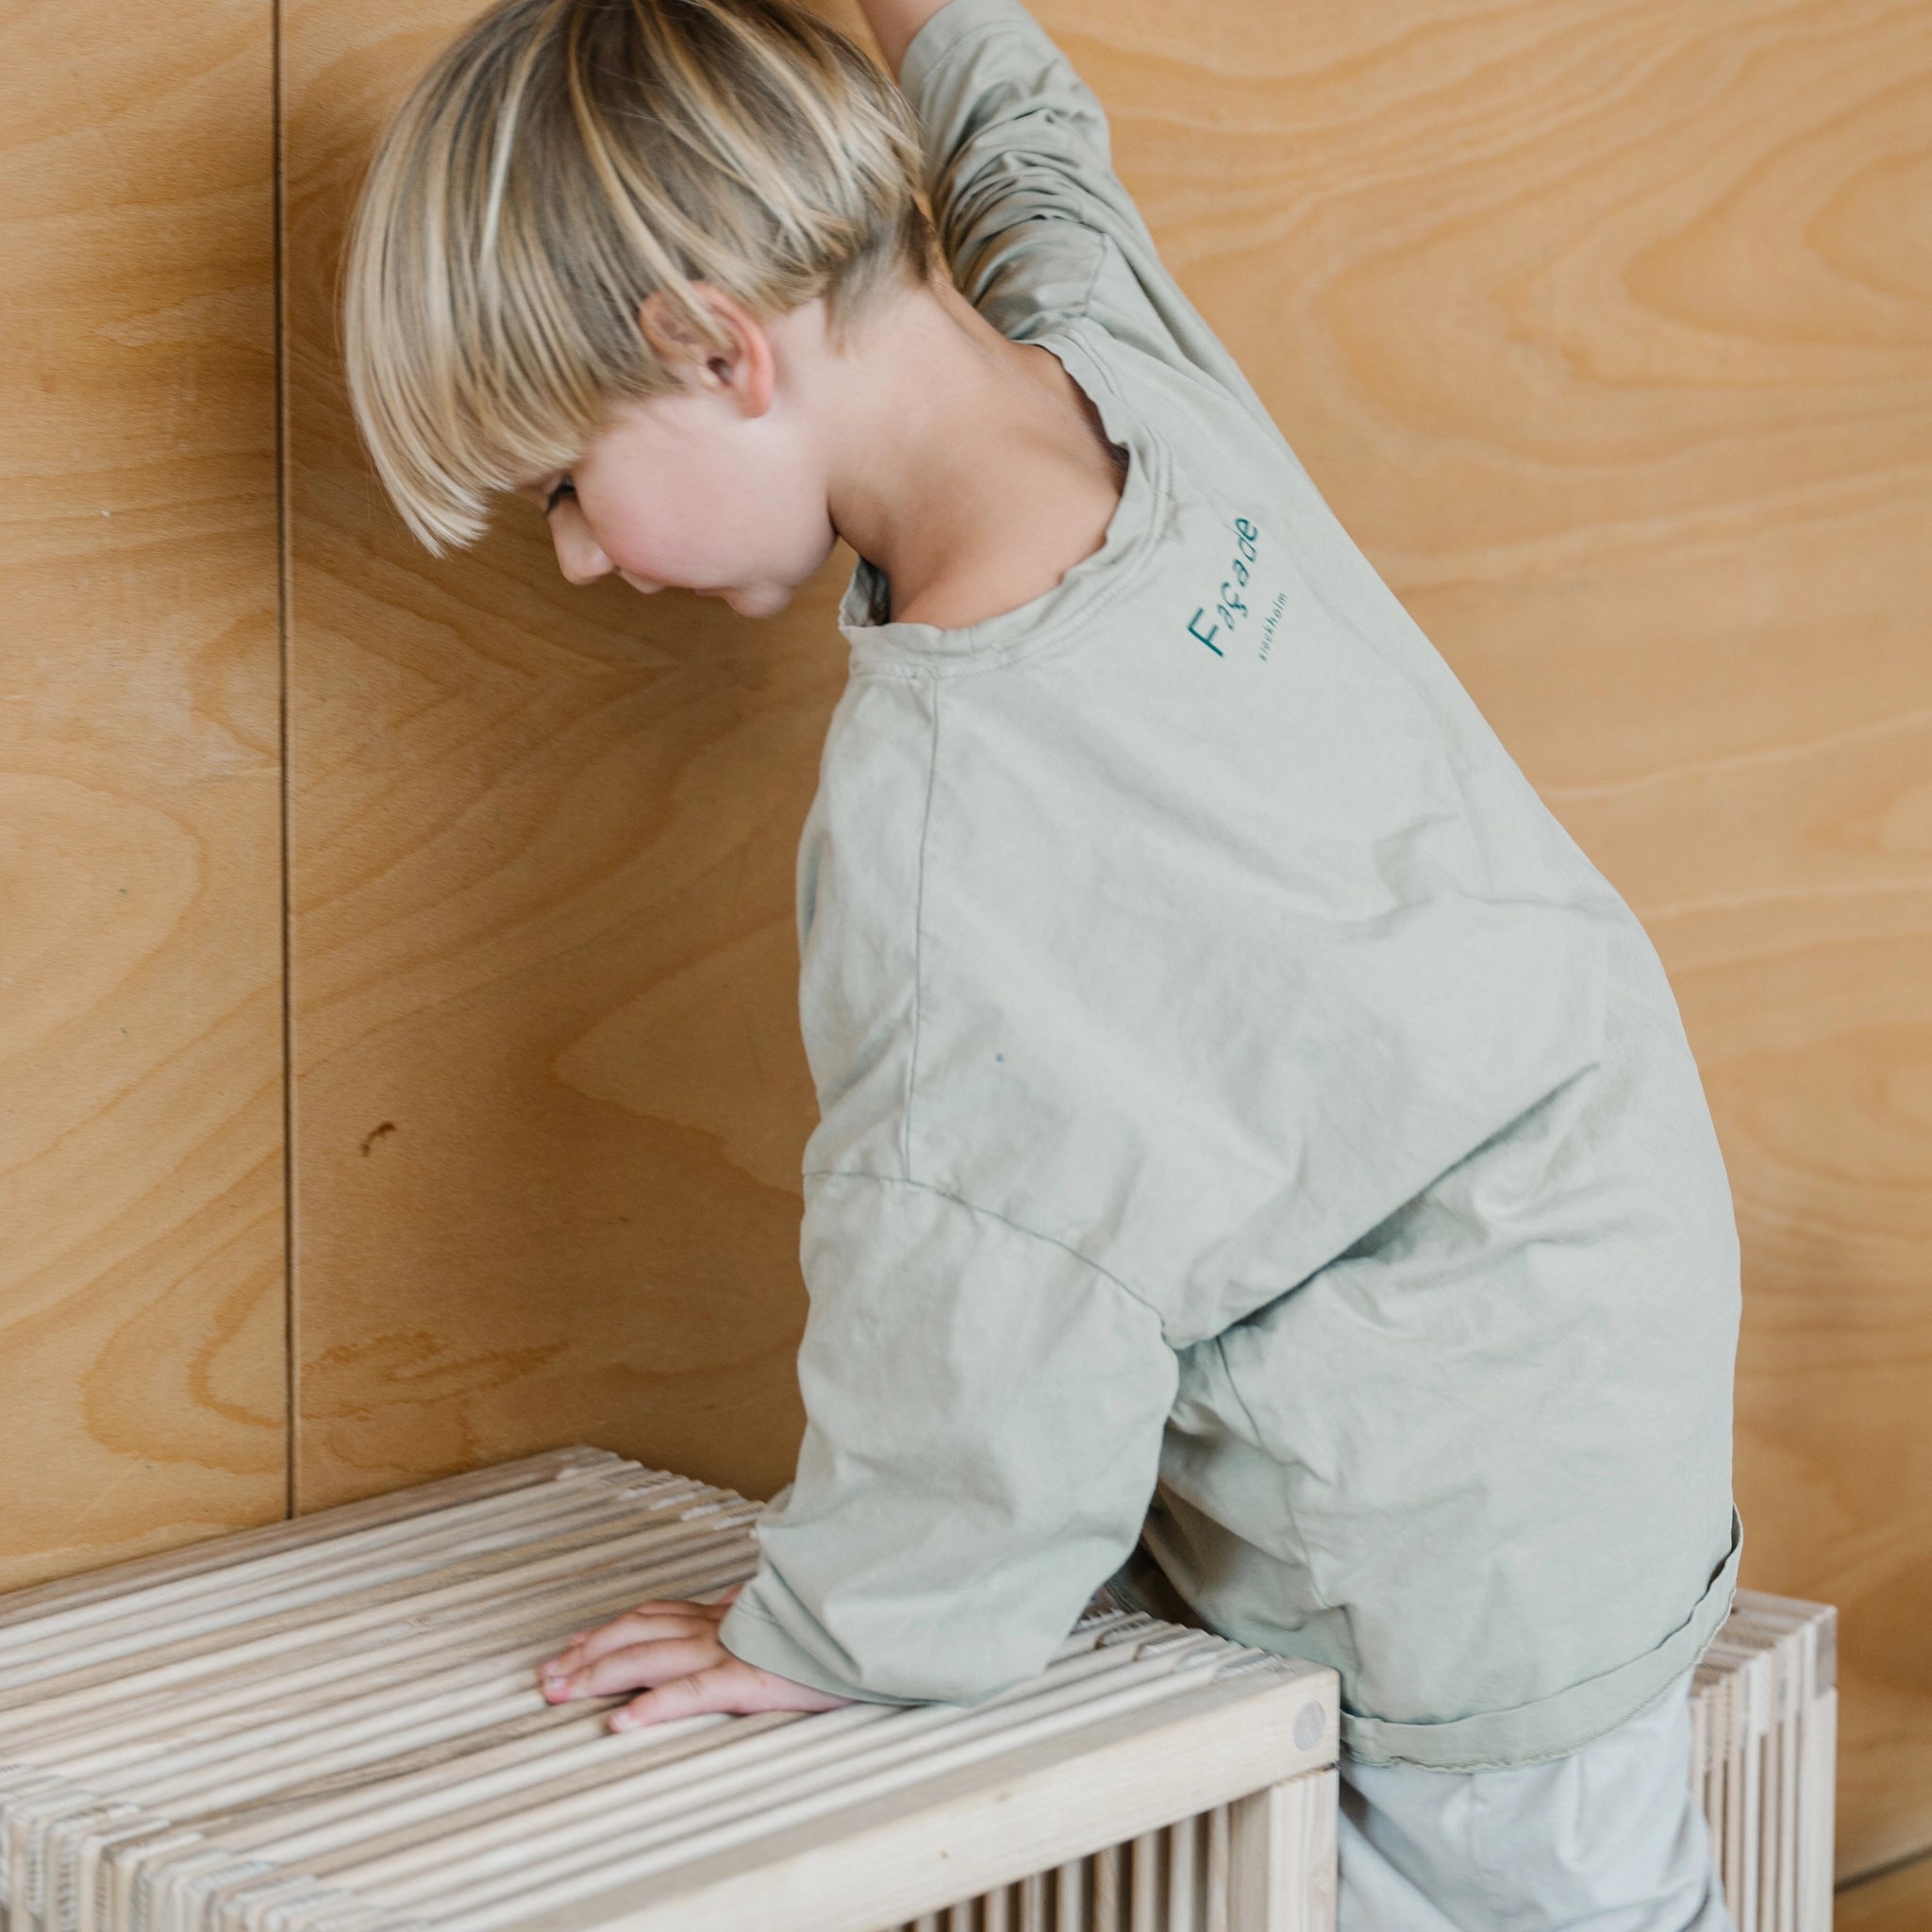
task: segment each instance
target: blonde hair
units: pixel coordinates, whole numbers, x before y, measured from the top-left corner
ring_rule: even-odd
[[[915,127],[898,90],[851,41],[786,0],[500,0],[441,54],[414,88],[383,139],[362,191],[348,254],[344,310],[349,390],[358,423],[386,488],[412,530],[433,553],[475,541],[492,496],[571,462],[620,401],[671,392],[682,379],[654,353],[638,322],[645,297],[661,292],[701,341],[724,345],[720,325],[687,285],[708,280],[765,318],[824,296],[835,340],[882,287],[928,273],[936,248],[918,193],[921,165]]]

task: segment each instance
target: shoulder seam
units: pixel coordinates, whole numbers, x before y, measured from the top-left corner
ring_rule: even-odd
[[[1233,406],[1247,421],[1256,421],[1256,413],[1245,399],[1190,357],[1170,330],[1167,335],[1177,354],[1169,359],[1116,334],[1091,313],[1091,307],[1101,277],[1111,259],[1139,284],[1140,276],[1131,257],[1114,234],[1098,231],[1104,245],[1084,298],[1082,319],[1091,322],[1113,347],[1155,360],[1163,374],[1170,374],[1220,401]],[[1278,441],[1283,440],[1278,426],[1264,411],[1260,425]],[[1093,358],[1116,393],[1124,395],[1112,373]],[[1157,312],[1156,319],[1165,328]]]
[[[906,1176],[895,1176],[861,1170],[829,1168],[805,1170],[802,1179],[846,1179],[874,1181],[882,1185],[906,1187],[943,1199],[974,1214],[988,1218],[1023,1235],[1062,1251],[1106,1280],[1156,1319],[1165,1339],[1166,1324],[1158,1307],[1144,1294],[1073,1245],[941,1187]]]

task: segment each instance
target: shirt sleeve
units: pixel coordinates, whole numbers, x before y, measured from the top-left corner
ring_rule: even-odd
[[[724,1619],[721,1639],[731,1653],[786,1677],[842,1695],[881,1702],[976,1701],[1042,1670],[1091,1595],[1134,1547],[1151,1497],[1178,1366],[1153,1310],[1070,1249],[921,1184],[858,1174],[808,1176],[801,1257],[812,1304],[798,1365],[808,1423],[794,1482],[760,1523],[761,1568]]]
[[[1234,396],[1272,430],[1274,424],[1243,375],[1161,262],[1148,229],[1111,166],[1108,121],[1099,102],[1019,0],[952,0],[913,37],[902,66],[901,86],[922,128],[934,216],[957,285],[996,329],[1023,341],[1073,319],[1091,318],[1113,335],[1172,364],[1204,375]]]

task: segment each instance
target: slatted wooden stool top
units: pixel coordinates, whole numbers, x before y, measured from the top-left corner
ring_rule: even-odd
[[[813,1716],[706,1717],[618,1734],[605,1724],[615,1700],[549,1707],[532,1674],[567,1636],[648,1597],[704,1597],[751,1574],[757,1505],[596,1450],[572,1449],[415,1489],[0,1599],[0,1913],[8,1932],[377,1932],[410,1924],[454,1932],[741,1927],[780,1932],[870,1932],[1054,1868],[1334,1763],[1338,1725],[1335,1674],[1140,1616],[1100,1612],[1082,1623],[1041,1676],[976,1707],[858,1706]]]

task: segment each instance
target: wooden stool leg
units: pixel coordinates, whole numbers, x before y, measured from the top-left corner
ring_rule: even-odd
[[[1230,1808],[1229,1932],[1335,1932],[1338,1774],[1330,1768],[1277,1784],[1237,1802]]]

